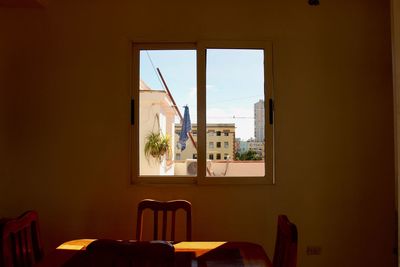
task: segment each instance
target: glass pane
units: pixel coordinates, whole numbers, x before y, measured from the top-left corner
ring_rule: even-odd
[[[194,130],[197,119],[196,50],[140,50],[140,82],[139,105],[139,175],[164,175],[193,176],[197,174],[197,162],[196,135],[192,135],[189,126]],[[191,119],[182,127],[181,120],[185,114],[185,106]],[[179,138],[183,128],[183,138]],[[160,77],[158,68],[161,73]]]
[[[206,110],[207,144],[215,143],[215,146],[207,145],[207,176],[247,176],[251,177],[258,176],[265,176],[265,123],[264,68],[264,51],[260,49],[207,49],[206,80],[207,97]]]

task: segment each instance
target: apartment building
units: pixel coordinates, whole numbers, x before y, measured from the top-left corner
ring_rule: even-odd
[[[212,160],[220,160],[233,159],[235,151],[235,123],[210,123],[206,125],[207,129],[207,138],[206,142],[207,148],[207,159]],[[177,146],[179,138],[179,134],[181,130],[181,125],[177,124],[179,125],[175,125],[175,160],[197,159],[197,150],[194,146],[190,138],[187,140],[185,150],[181,151]],[[193,139],[197,147],[197,124],[192,124],[192,133]]]
[[[265,138],[265,133],[264,129],[265,125],[265,117],[264,104],[264,100],[259,100],[258,102],[254,104],[254,134],[255,140],[259,142],[263,142]]]
[[[248,150],[252,150],[256,152],[260,157],[264,158],[265,154],[265,142],[260,141],[256,141],[252,139],[251,139],[246,142]]]

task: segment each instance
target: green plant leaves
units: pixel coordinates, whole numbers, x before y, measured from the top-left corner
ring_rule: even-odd
[[[158,160],[161,161],[163,156],[167,153],[167,154],[170,152],[171,148],[170,143],[170,139],[169,135],[164,135],[160,132],[156,133],[154,132],[150,132],[146,137],[146,141],[144,150],[146,158],[149,159],[151,155],[151,157],[153,157]]]

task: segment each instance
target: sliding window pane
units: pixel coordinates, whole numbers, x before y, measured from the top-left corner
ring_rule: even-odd
[[[197,160],[196,137],[192,132],[196,132],[197,112],[196,65],[196,50],[140,50],[140,80],[139,103],[139,175],[195,176],[197,172]],[[191,120],[185,120],[183,126],[181,118],[185,117],[185,112]]]
[[[206,106],[206,114],[207,144],[217,144],[213,146],[207,145],[207,175],[219,177],[224,176],[246,176],[250,177],[265,176],[265,103],[264,80],[264,49],[206,49],[206,87],[207,91]]]

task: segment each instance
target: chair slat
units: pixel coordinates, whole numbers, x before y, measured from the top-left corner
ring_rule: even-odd
[[[172,211],[171,226],[171,240],[175,240],[175,224],[176,214],[176,210],[174,210]]]
[[[158,210],[155,210],[154,213],[154,219],[153,228],[154,226],[153,230],[154,228],[153,234],[154,232],[153,239],[154,240],[158,240]]]
[[[167,210],[164,209],[162,212],[163,212],[162,228],[162,240],[167,240],[166,236],[167,226]]]

